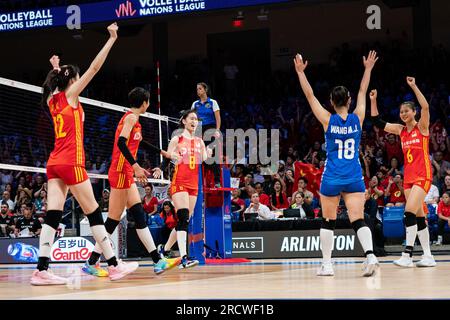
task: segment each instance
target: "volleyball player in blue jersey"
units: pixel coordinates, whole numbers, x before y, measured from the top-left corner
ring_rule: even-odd
[[[337,208],[341,195],[345,202],[350,220],[366,255],[364,266],[363,276],[372,276],[375,272],[378,262],[373,252],[372,235],[364,220],[365,187],[363,179],[361,166],[359,160],[359,147],[361,136],[362,124],[364,120],[366,108],[366,95],[372,70],[378,58],[375,51],[370,51],[368,57],[363,57],[363,62],[365,69],[357,97],[356,107],[353,113],[348,113],[351,102],[350,94],[346,87],[340,86],[333,88],[330,97],[330,101],[337,114],[332,114],[325,109],[316,98],[304,72],[308,62],[304,62],[301,55],[297,54],[294,60],[295,68],[298,75],[301,87],[311,107],[312,111],[324,128],[327,153],[327,158],[320,188],[320,192],[323,218],[320,232],[323,260],[321,265],[316,274],[320,276],[333,276],[334,272],[331,260],[337,213]]]

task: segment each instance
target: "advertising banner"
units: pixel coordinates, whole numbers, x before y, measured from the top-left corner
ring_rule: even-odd
[[[55,7],[33,10],[28,10],[12,12],[0,12],[0,32],[5,31],[17,31],[48,27],[67,26],[69,29],[73,29],[77,22],[82,25],[87,23],[119,21],[125,19],[134,19],[171,14],[177,14],[230,8],[257,5],[287,2],[293,0],[118,0],[106,1],[60,7]]]
[[[54,243],[52,247],[50,256],[52,261],[59,262],[70,262],[85,261],[89,258],[90,254],[93,250],[95,245],[91,242],[85,238],[81,237],[67,237],[63,238],[58,238]]]
[[[233,248],[232,246],[233,257],[252,258],[321,258],[319,230],[296,230],[294,231],[273,231],[251,232],[233,232]],[[363,250],[358,240],[356,235],[352,229],[335,229],[333,253],[333,257],[357,257],[364,256]]]
[[[34,237],[32,238],[18,238],[14,239],[8,238],[4,238],[0,239],[0,264],[36,263],[38,261],[39,253],[39,238]],[[51,252],[51,261],[60,262],[85,262],[89,257],[90,253],[94,248],[95,240],[91,237],[63,237],[55,240]]]

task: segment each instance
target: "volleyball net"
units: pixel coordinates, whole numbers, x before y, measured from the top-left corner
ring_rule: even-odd
[[[54,146],[54,134],[53,121],[48,108],[41,106],[42,88],[40,87],[0,77],[0,190],[11,189],[12,202],[16,200],[15,195],[19,193],[21,188],[28,187],[31,192],[36,184],[36,176],[41,175],[45,177],[47,159]],[[103,190],[109,187],[107,174],[111,158],[116,128],[118,123],[125,112],[130,110],[126,107],[81,97],[80,101],[85,111],[84,132],[84,145],[86,157],[86,169],[91,180],[97,200],[101,200]],[[170,118],[166,116],[147,112],[139,117],[144,141],[166,150],[170,137]],[[160,155],[147,148],[145,143],[141,143],[137,157],[137,161],[143,168],[150,169],[160,166],[162,159]],[[167,174],[160,179],[149,177],[148,182],[154,186],[154,194],[160,200],[167,196],[167,190],[170,183]],[[33,192],[30,201],[36,199]],[[144,195],[143,189],[140,188],[141,195]]]

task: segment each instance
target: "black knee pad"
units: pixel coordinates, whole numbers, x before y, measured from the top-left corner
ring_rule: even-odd
[[[146,218],[146,214],[141,203],[137,203],[128,209],[130,214],[133,218],[135,222],[135,225],[136,229],[142,229],[147,228]]]
[[[114,220],[108,217],[104,224],[105,226],[105,228],[108,234],[113,234],[113,233],[120,222],[121,221]]]
[[[417,220],[416,215],[410,212],[406,212],[404,213],[405,217],[404,222],[405,220],[405,226],[408,227],[413,226],[417,224]]]
[[[60,221],[61,223],[63,212],[60,210],[48,210],[44,219],[44,224],[46,224],[56,230],[58,228]]]
[[[416,217],[417,225],[417,230],[419,231],[424,229],[427,228],[427,223],[426,225],[425,217]]]
[[[335,228],[336,224],[336,220],[328,220],[328,221],[324,218],[322,218],[321,228],[323,229],[327,229],[333,231]]]
[[[364,220],[363,219],[359,219],[351,223],[352,225],[353,230],[354,228],[355,233],[357,233],[357,232],[360,228],[365,227],[367,226]]]
[[[184,231],[188,232],[189,222],[189,209],[185,208],[181,209],[180,208],[177,212],[178,222],[176,228],[177,231]]]
[[[88,220],[91,227],[98,225],[104,225],[104,222],[101,210],[99,206],[95,211],[90,214],[87,215]]]

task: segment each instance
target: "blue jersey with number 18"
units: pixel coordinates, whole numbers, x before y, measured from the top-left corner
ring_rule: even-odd
[[[322,177],[322,182],[334,185],[342,185],[361,181],[363,178],[361,165],[359,159],[359,149],[361,137],[361,128],[360,121],[357,115],[349,113],[346,120],[341,118],[338,114],[331,115],[328,127],[325,135],[327,158],[324,171]]]

